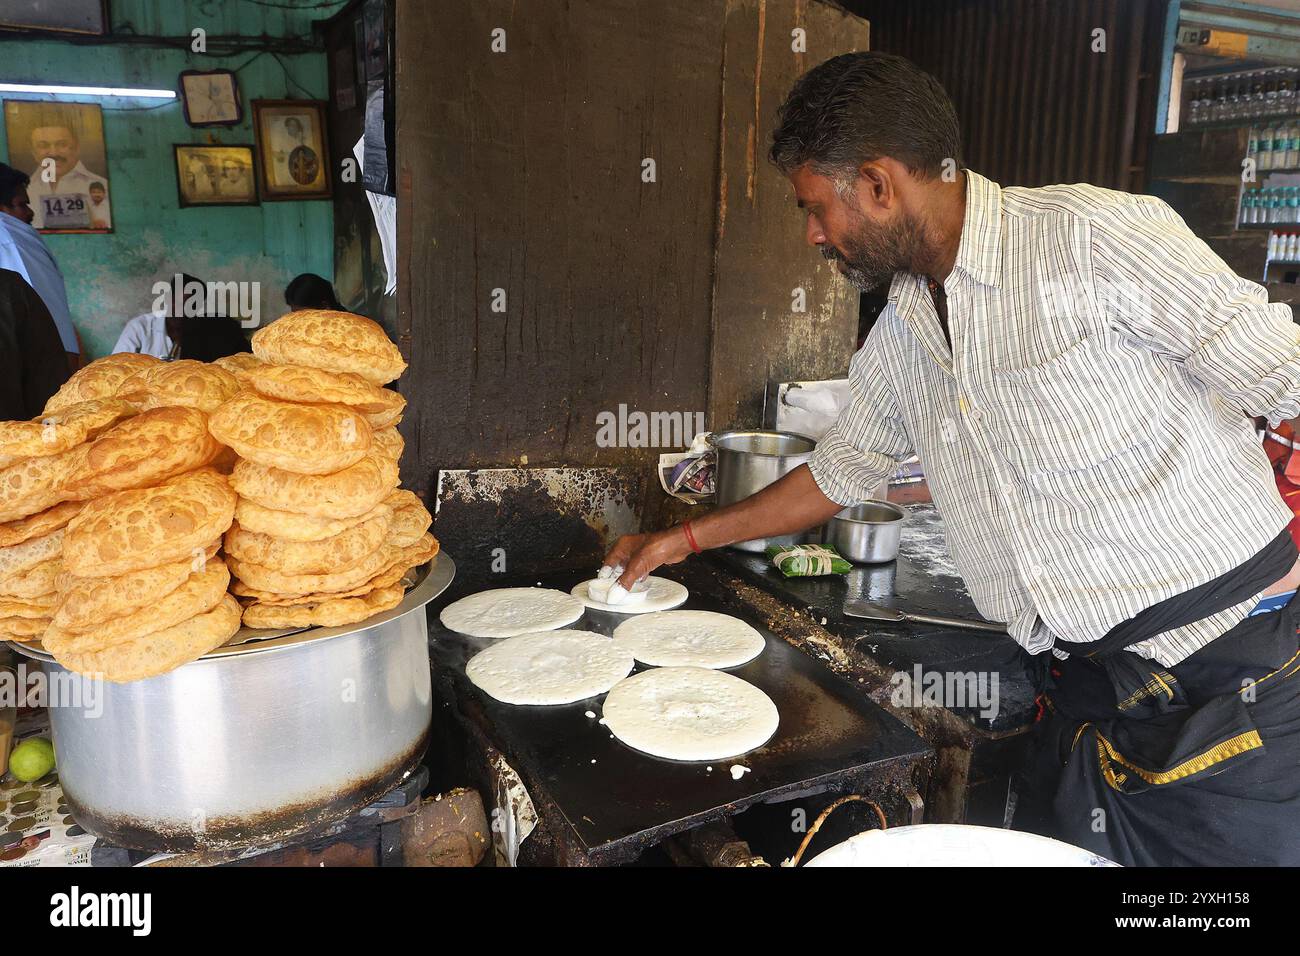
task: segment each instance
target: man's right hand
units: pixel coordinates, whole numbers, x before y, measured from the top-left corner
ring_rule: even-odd
[[[704,514],[690,522],[693,538],[701,550],[724,546],[738,541],[795,533],[823,524],[843,507],[825,496],[816,483],[806,463],[746,499]],[[632,585],[661,565],[679,562],[693,552],[683,527],[677,526],[663,531],[622,536],[606,557],[601,574],[608,577],[614,567],[623,567],[616,587],[610,589],[609,604],[620,603]]]
[[[663,531],[641,534],[625,535],[619,538],[604,560],[604,568],[624,568],[617,584],[629,591],[635,582],[647,576],[663,564],[678,563],[690,554],[691,550],[681,527],[673,527]]]

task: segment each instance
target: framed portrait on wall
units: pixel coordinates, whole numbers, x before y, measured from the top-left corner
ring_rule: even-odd
[[[234,73],[228,70],[213,70],[209,71],[187,70],[180,73],[180,91],[186,122],[193,127],[228,126],[239,124],[243,118],[243,109],[240,101],[238,83]]]
[[[108,0],[60,0],[56,3],[43,3],[38,0],[6,0],[0,3],[0,28],[58,34],[106,35],[109,31]]]
[[[101,108],[98,104],[33,100],[4,100],[4,116],[9,165],[29,175],[28,195],[35,216],[32,225],[44,233],[80,232],[108,233],[113,231],[112,198]]]
[[[260,192],[263,201],[282,200],[325,199],[333,195],[325,120],[325,102],[316,100],[253,100],[254,125],[257,143]]]
[[[182,208],[200,206],[235,205],[250,205],[258,203],[257,183],[254,148],[250,145],[220,145],[174,144],[179,204]]]

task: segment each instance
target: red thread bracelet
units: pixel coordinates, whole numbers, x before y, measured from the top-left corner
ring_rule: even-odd
[[[683,522],[682,528],[689,546],[694,553],[698,555],[702,553],[690,528],[690,520]]]

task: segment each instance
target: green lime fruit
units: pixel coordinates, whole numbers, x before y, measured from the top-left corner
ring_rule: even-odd
[[[55,753],[51,742],[43,738],[29,738],[19,742],[10,755],[9,769],[18,780],[28,783],[38,780],[55,768]]]

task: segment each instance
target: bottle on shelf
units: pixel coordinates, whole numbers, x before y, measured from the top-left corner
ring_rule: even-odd
[[[1295,114],[1295,104],[1296,82],[1300,72],[1295,67],[1283,67],[1279,71],[1277,98],[1277,108],[1280,115],[1290,116]]]
[[[1300,67],[1288,66],[1187,78],[1185,84],[1187,103],[1185,126],[1192,127],[1230,122],[1257,121],[1262,128],[1267,120],[1288,120],[1300,113]]]
[[[1262,171],[1272,170],[1273,166],[1274,144],[1274,128],[1270,125],[1264,125],[1260,130],[1258,135],[1256,159],[1256,169]]]
[[[1204,114],[1205,110],[1202,98],[1206,88],[1206,81],[1200,77],[1188,81],[1188,109],[1187,122],[1188,126],[1199,126],[1205,121]]]
[[[1262,92],[1262,98],[1257,116],[1277,116],[1277,96],[1280,70],[1275,69],[1263,70]]]

